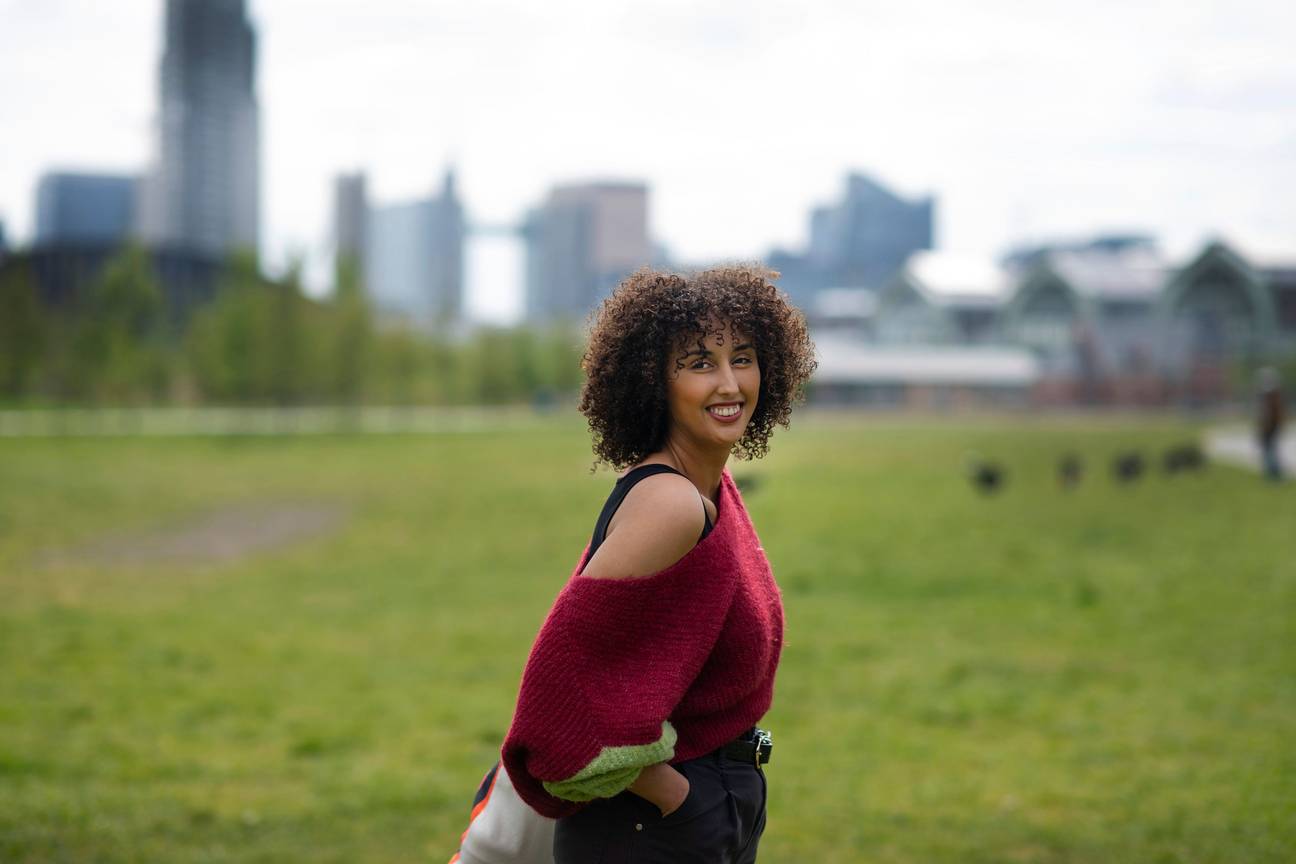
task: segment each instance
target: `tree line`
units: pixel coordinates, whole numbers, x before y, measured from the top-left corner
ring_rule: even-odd
[[[548,401],[580,388],[581,337],[576,326],[483,328],[467,336],[417,330],[408,325],[379,326],[354,261],[339,261],[334,296],[320,301],[303,293],[300,266],[292,266],[280,280],[263,277],[252,255],[234,255],[223,268],[213,300],[180,322],[172,315],[146,250],[133,244],[118,251],[69,309],[51,309],[40,302],[32,275],[20,267],[7,268],[0,282],[0,400],[11,405],[121,405],[494,404]]]

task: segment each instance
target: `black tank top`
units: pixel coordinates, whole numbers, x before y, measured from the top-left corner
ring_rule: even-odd
[[[672,473],[684,476],[681,472],[669,466],[657,463],[640,466],[630,471],[624,476],[618,479],[597,520],[585,564],[587,564],[604,540],[609,523],[626,496],[637,483],[648,477],[663,473]],[[698,540],[700,543],[713,529],[709,514],[704,507],[704,527]]]

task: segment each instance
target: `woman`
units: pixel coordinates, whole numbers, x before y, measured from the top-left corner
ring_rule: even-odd
[[[596,313],[583,366],[587,377],[579,408],[588,419],[598,458],[624,470],[598,519],[593,537],[538,635],[523,677],[516,713],[501,754],[510,792],[555,823],[554,862],[751,862],[765,823],[765,780],[761,767],[771,749],[768,734],[754,727],[769,707],[782,640],[782,610],[777,585],[726,465],[729,454],[751,459],[765,454],[774,424],[787,426],[791,405],[816,365],[803,318],[771,283],[774,274],[758,267],[730,266],[685,276],[642,270],[625,280]]]

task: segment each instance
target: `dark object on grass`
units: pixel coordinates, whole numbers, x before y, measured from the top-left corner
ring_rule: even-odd
[[[1163,456],[1163,467],[1166,473],[1175,474],[1184,471],[1192,471],[1201,470],[1205,464],[1205,457],[1201,449],[1195,443],[1177,445],[1168,449]]]
[[[1145,471],[1145,463],[1142,454],[1136,451],[1128,451],[1117,455],[1113,461],[1112,466],[1113,477],[1119,482],[1127,484],[1137,481]]]
[[[1082,478],[1084,468],[1082,459],[1077,453],[1065,453],[1058,462],[1058,480],[1064,490],[1069,490],[1078,485]]]
[[[970,466],[970,478],[974,487],[983,494],[988,495],[996,492],[1006,483],[1006,473],[1002,466],[995,463],[981,460],[974,460]]]
[[[744,496],[749,496],[758,490],[761,485],[761,476],[758,474],[744,474],[733,476],[734,483]]]

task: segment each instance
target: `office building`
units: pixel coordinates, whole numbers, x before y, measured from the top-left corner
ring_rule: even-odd
[[[365,227],[363,262],[366,286],[372,299],[382,313],[410,317],[425,323],[442,325],[459,321],[463,315],[463,250],[465,222],[453,171],[447,171],[438,197],[369,208]]]
[[[933,249],[933,199],[929,197],[910,201],[904,200],[867,176],[854,174],[848,177],[844,197],[837,203],[815,209],[812,214],[808,256],[812,267],[830,277],[831,284],[880,288],[897,273],[913,252]]]
[[[867,289],[878,291],[886,287],[914,252],[933,249],[934,199],[930,197],[908,200],[901,198],[871,178],[861,174],[847,176],[845,192],[840,201],[813,208],[809,218],[809,242],[804,250],[774,249],[766,256],[770,266],[781,273],[780,285],[798,305],[809,309],[815,305],[818,292],[829,289]]]
[[[36,200],[35,246],[77,245],[100,245],[115,246],[125,242],[133,233],[139,179],[132,176],[86,173],[53,172],[44,174],[38,182]]]
[[[222,256],[236,249],[257,249],[259,236],[259,113],[255,90],[256,38],[243,0],[167,0],[165,10],[164,51],[159,70],[159,99],[154,160],[146,180],[140,208],[141,235],[152,245],[184,249],[212,256]]]
[[[648,192],[645,184],[628,182],[598,182],[556,186],[542,205],[529,212],[523,231],[526,244],[526,312],[528,320],[545,321],[581,318],[631,271],[654,262],[654,249],[648,234]]]
[[[1162,324],[1160,363],[1167,375],[1201,398],[1214,398],[1228,391],[1228,373],[1245,363],[1279,352],[1281,330],[1275,302],[1275,283],[1231,246],[1221,241],[1212,241],[1167,280],[1158,297],[1157,320]]]
[[[1156,307],[1171,269],[1152,238],[1141,236],[1102,237],[1085,243],[1051,245],[1016,250],[1002,259],[1014,276],[1015,286],[1001,314],[1005,339],[1032,349],[1039,358],[1046,376],[1097,379],[1148,374],[1154,358],[1157,322]]]
[[[334,181],[334,213],[333,236],[335,255],[339,262],[346,258],[362,265],[366,243],[368,214],[367,181],[363,172],[339,175]]]

